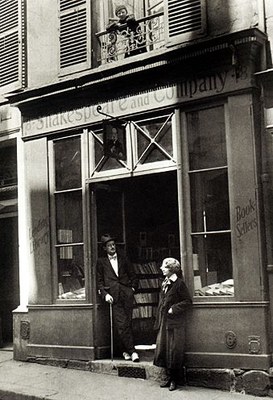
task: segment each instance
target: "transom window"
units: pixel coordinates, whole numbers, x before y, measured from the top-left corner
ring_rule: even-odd
[[[93,161],[91,157],[91,164],[90,177],[100,177],[107,174],[114,169],[116,174],[136,173],[145,170],[166,167],[176,168],[176,155],[174,143],[175,141],[175,134],[172,123],[173,113],[160,118],[151,118],[146,120],[136,121],[132,121],[124,124],[124,131],[121,130],[116,132],[116,126],[113,125],[113,131],[110,128],[105,135],[105,129],[90,130],[90,152],[94,154]],[[112,132],[119,142],[119,148],[122,149],[119,157],[116,153],[111,154],[108,150],[108,143],[112,143]],[[111,127],[111,121],[109,123]]]

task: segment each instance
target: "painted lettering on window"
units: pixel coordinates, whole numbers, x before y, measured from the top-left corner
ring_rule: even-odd
[[[30,252],[32,253],[36,252],[35,253],[39,250],[41,246],[46,245],[49,243],[49,234],[48,217],[44,218],[40,218],[39,220],[32,229],[29,229],[30,248]]]
[[[236,234],[237,238],[240,238],[257,227],[257,208],[256,203],[253,199],[249,199],[247,203],[245,205],[241,206],[236,206],[235,208],[236,226]]]

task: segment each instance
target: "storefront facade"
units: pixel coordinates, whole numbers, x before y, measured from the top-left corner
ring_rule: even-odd
[[[258,88],[253,77],[264,37],[254,29],[232,38],[236,45],[236,62],[233,48],[225,40],[217,41],[199,51],[181,51],[168,67],[158,63],[151,72],[147,71],[136,89],[129,76],[119,76],[111,82],[111,92],[107,83],[86,86],[81,94],[75,89],[53,95],[50,102],[30,94],[27,101],[15,97],[22,114],[25,211],[20,217],[23,236],[27,238],[21,274],[29,277],[28,298],[24,306],[14,312],[15,330],[15,359],[46,359],[92,360],[110,356],[109,310],[97,295],[95,263],[100,251],[100,235],[110,231],[117,239],[119,247],[129,255],[141,279],[134,312],[134,326],[137,344],[154,344],[153,321],[160,281],[159,266],[164,257],[173,256],[181,260],[185,279],[194,298],[193,307],[188,316],[187,367],[260,369],[267,370],[271,364],[271,330],[266,258],[264,221],[262,213],[263,203],[260,179],[261,173],[261,124]],[[105,130],[103,123],[112,117],[120,119],[122,127],[117,133],[122,146],[121,154],[111,156],[106,147],[109,131]],[[65,111],[60,104],[69,104]]]

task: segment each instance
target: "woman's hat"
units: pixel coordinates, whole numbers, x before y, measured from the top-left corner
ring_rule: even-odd
[[[117,14],[120,10],[125,9],[127,13],[127,9],[125,5],[118,5],[120,6],[116,6],[115,11],[115,15],[117,15]]]
[[[101,236],[101,241],[104,246],[107,242],[111,241],[115,241],[115,238],[114,238],[109,234],[108,233]]]

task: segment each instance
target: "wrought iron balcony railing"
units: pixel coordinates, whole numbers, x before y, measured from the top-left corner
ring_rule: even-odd
[[[163,47],[165,42],[164,37],[164,16],[163,11],[149,16],[141,18],[135,21],[133,29],[129,22],[121,25],[116,25],[112,28],[97,33],[96,36],[99,42],[101,51],[100,56],[98,61],[102,64],[118,61],[128,57],[147,52]]]

